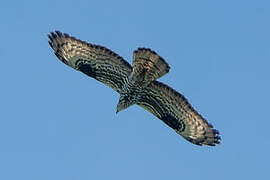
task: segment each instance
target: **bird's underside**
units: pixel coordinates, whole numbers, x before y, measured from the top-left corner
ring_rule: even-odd
[[[152,50],[145,48],[140,48],[133,53],[133,67],[121,57],[112,51],[102,46],[91,44],[72,37],[67,34],[56,31],[47,36],[50,38],[49,43],[55,54],[62,62],[75,69],[101,82],[110,87],[119,93],[120,97],[117,108],[117,112],[127,108],[132,105],[136,104],[142,107],[156,116],[166,124],[187,140],[197,145],[204,145],[214,146],[220,143],[220,139],[219,132],[200,115],[190,104],[185,97],[167,85],[155,80],[169,72],[169,66],[164,59]]]

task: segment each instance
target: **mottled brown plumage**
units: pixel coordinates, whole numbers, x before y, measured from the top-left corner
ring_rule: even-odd
[[[212,127],[189,103],[185,97],[168,86],[155,80],[169,72],[170,67],[165,60],[152,50],[144,48],[140,48],[134,52],[133,59],[133,67],[121,57],[112,51],[102,46],[92,44],[82,41],[63,33],[56,31],[49,34],[49,43],[58,58],[67,65],[101,82],[110,87],[119,93],[120,97],[116,112],[118,112],[134,104],[138,105],[149,111],[160,119],[179,134],[192,143],[199,145],[203,144],[213,146],[220,143],[220,139],[219,132]]]

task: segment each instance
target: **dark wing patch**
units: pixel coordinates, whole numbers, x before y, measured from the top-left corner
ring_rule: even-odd
[[[125,79],[128,77],[132,70],[131,65],[120,56],[108,49],[102,46],[91,44],[69,36],[68,34],[64,34],[58,31],[56,31],[47,36],[50,38],[49,43],[56,55],[62,62],[75,69],[82,72],[87,75],[94,78],[99,81],[112,88],[118,92],[120,92]]]
[[[96,79],[96,74],[92,68],[91,65],[90,65],[86,63],[76,63],[78,64],[77,66],[78,70],[91,77]],[[76,62],[82,62],[84,61],[80,59]]]
[[[178,121],[177,119],[172,116],[168,114],[167,114],[165,115],[160,119],[163,121],[163,122],[173,129],[177,129],[180,132],[184,131],[185,127],[185,125],[182,121]]]

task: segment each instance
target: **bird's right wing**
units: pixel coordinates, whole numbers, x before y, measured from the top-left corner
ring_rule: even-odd
[[[199,145],[203,144],[213,146],[220,143],[220,139],[219,132],[213,128],[213,126],[206,121],[190,104],[185,97],[168,86],[158,81],[154,81],[145,88],[142,94],[141,100],[137,104],[150,112],[156,116],[160,119],[166,124],[173,129],[179,134],[189,141],[195,144]]]
[[[131,73],[132,69],[131,65],[121,57],[112,51],[104,47],[98,45],[94,45],[77,39],[66,34],[57,31],[53,32],[48,36],[50,40],[49,43],[53,50],[55,54],[62,62],[75,69],[82,72],[87,75],[105,84],[112,88],[118,92],[120,92],[125,79]]]

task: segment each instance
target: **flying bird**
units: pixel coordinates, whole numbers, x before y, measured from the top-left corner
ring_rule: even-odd
[[[156,80],[169,72],[170,68],[166,61],[154,51],[148,48],[139,48],[133,52],[133,61],[132,66],[119,55],[105,47],[85,42],[70,36],[67,34],[56,31],[49,34],[49,44],[54,51],[55,55],[65,64],[103,83],[119,93],[120,97],[117,105],[116,112],[119,112],[135,104],[140,106],[150,112],[174,130],[180,135],[190,142],[197,145],[205,145],[214,146],[220,143],[221,138],[218,131],[194,109],[184,96],[167,85]]]

